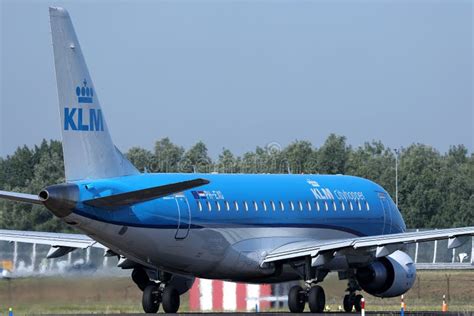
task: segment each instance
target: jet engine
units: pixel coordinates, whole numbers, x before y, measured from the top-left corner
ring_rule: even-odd
[[[388,256],[380,258],[373,262],[367,266],[357,269],[356,276],[358,283],[362,289],[372,295],[379,297],[393,297],[398,296],[408,291],[413,286],[416,276],[416,268],[412,259],[405,253],[398,250]]]

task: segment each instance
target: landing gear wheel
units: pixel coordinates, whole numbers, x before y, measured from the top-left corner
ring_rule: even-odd
[[[166,286],[163,292],[162,297],[162,304],[164,312],[169,313],[175,313],[178,311],[180,304],[180,297],[178,292],[174,287],[170,286]]]
[[[320,286],[316,285],[311,288],[308,293],[308,304],[311,312],[314,313],[320,313],[324,311],[325,307],[325,294],[323,288]]]
[[[362,308],[361,303],[361,301],[363,297],[363,296],[359,294],[355,296],[354,303],[355,310],[358,312],[360,312]]]
[[[301,286],[296,285],[292,287],[291,287],[289,291],[288,298],[288,305],[290,312],[295,313],[299,313],[303,312],[305,305],[305,297],[304,292]]]
[[[158,286],[154,285],[149,285],[144,289],[143,293],[142,302],[143,310],[147,313],[157,313],[159,308],[160,302],[160,297],[159,293]]]
[[[344,297],[343,301],[343,305],[344,311],[348,313],[352,312],[354,306],[353,295],[346,294]]]

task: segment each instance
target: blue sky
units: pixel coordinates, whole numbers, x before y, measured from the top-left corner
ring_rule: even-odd
[[[11,154],[17,146],[38,144],[42,138],[61,139],[48,12],[48,5],[60,5],[69,9],[115,144],[124,151],[136,145],[151,149],[155,140],[169,136],[175,143],[188,147],[200,140],[205,141],[213,158],[225,147],[238,154],[274,142],[286,145],[295,140],[308,140],[318,147],[331,132],[347,136],[350,144],[356,146],[376,138],[391,147],[407,146],[415,142],[425,143],[445,152],[452,144],[463,144],[473,151],[473,1],[157,1],[73,1],[3,1],[1,8],[0,156]]]

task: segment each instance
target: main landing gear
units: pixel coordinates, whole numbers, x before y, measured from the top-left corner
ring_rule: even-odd
[[[361,301],[363,297],[361,294],[349,293],[351,294],[346,294],[344,297],[343,303],[344,311],[348,312],[352,312],[353,308],[358,312],[362,311],[361,310]]]
[[[146,313],[157,313],[161,302],[164,312],[169,313],[175,313],[178,311],[180,304],[180,299],[179,292],[172,286],[163,286],[163,284],[150,284],[144,289],[143,293],[142,304],[143,308]]]
[[[354,279],[350,278],[349,281],[347,291],[350,293],[345,295],[343,301],[343,305],[344,311],[348,312],[352,312],[353,308],[355,311],[360,312],[361,310],[361,301],[363,297],[361,294],[356,294],[356,291],[361,290],[357,283]]]
[[[305,289],[298,285],[293,286],[289,291],[288,296],[288,306],[291,313],[300,313],[304,311],[306,303],[312,313],[322,313],[325,309],[326,299],[324,289],[317,284],[323,281],[329,272],[329,270],[315,269],[311,266],[311,259],[307,258],[304,263],[299,265],[293,264],[292,267],[305,279]],[[354,308],[357,312],[361,312],[361,305],[362,295],[356,293],[356,291],[360,291],[361,289],[358,284],[352,273],[347,274],[340,274],[340,279],[348,279],[348,286],[347,290],[348,294],[344,296],[343,304],[345,312],[352,312]]]
[[[143,292],[142,303],[143,310],[147,313],[157,313],[159,309],[160,305],[162,305],[163,311],[167,313],[176,313],[180,306],[180,293],[178,289],[170,283],[171,277],[169,274],[163,273],[158,277],[159,281],[151,281],[145,269],[141,268],[135,268],[132,273],[132,279]]]
[[[318,285],[308,286],[308,288],[304,290],[301,286],[298,285],[291,287],[288,296],[288,304],[290,312],[297,313],[301,313],[304,309],[307,301],[309,308],[312,313],[319,313],[324,311],[325,307],[325,293],[322,287]]]
[[[288,296],[288,306],[291,313],[300,313],[304,311],[306,302],[309,308],[312,313],[322,313],[325,309],[325,301],[326,301],[324,289],[318,285],[307,285],[307,289],[303,289],[300,285],[291,286]],[[344,311],[349,313],[354,310],[360,313],[361,309],[361,301],[363,297],[361,294],[356,294],[356,290],[353,288],[348,289],[349,293],[344,296],[343,303]]]
[[[298,285],[293,286],[290,290],[288,296],[288,306],[291,313],[301,313],[304,309],[307,301],[309,308],[312,313],[320,313],[324,311],[326,299],[324,289],[316,283],[322,282],[328,273],[328,270],[320,270],[314,269],[311,265],[311,258],[307,257],[304,263],[300,265],[291,265],[305,280],[305,289]]]

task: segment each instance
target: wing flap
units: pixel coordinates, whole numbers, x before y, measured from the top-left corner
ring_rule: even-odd
[[[19,202],[42,205],[43,203],[37,195],[28,194],[15,192],[1,191],[0,192],[0,198],[9,200]]]
[[[120,207],[143,202],[181,192],[186,190],[204,185],[209,183],[209,180],[199,178],[196,179],[158,186],[150,188],[123,193],[84,201],[83,203],[90,206],[103,208]]]

